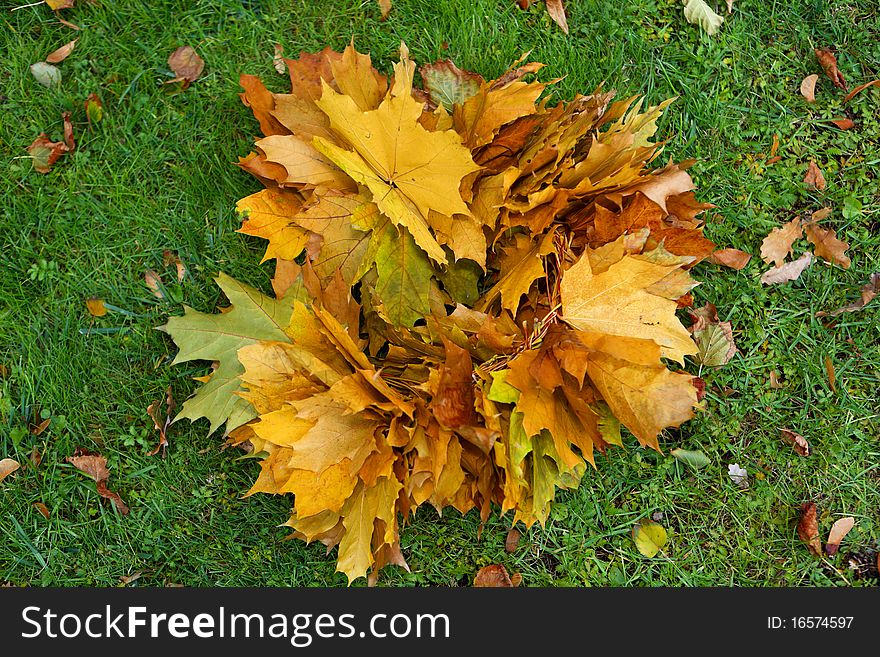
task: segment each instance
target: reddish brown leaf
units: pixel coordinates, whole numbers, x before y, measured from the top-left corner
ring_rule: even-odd
[[[171,386],[166,389],[165,400],[164,418],[161,417],[162,414],[160,410],[162,404],[162,400],[154,400],[147,408],[147,413],[153,421],[155,428],[160,433],[160,439],[158,445],[147,455],[152,456],[162,450],[163,457],[168,446],[167,431],[173,419],[174,411],[176,405],[172,395]]]
[[[532,0],[517,0],[517,3],[520,9],[524,10],[528,9],[531,5],[532,4]]]
[[[811,452],[809,443],[803,436],[789,429],[780,429],[782,439],[791,444],[799,455],[804,457],[809,456]]]
[[[728,248],[713,251],[709,259],[710,261],[737,270],[741,270],[747,265],[751,258],[751,255],[738,249]]]
[[[815,503],[811,502],[806,502],[801,506],[797,531],[799,537],[807,546],[810,552],[815,556],[822,556],[822,551],[821,542],[819,536]]]
[[[516,551],[521,537],[521,534],[519,530],[515,528],[511,528],[508,533],[506,537],[505,544],[505,552],[512,553]]]
[[[820,191],[824,190],[826,187],[826,181],[822,171],[819,168],[813,160],[810,160],[807,171],[804,178],[804,182],[808,188]]]
[[[860,299],[850,304],[830,312],[821,311],[816,313],[816,317],[827,316],[836,316],[845,312],[854,312],[860,310],[872,300],[880,293],[880,273],[874,273],[869,281],[860,289]]]
[[[852,517],[845,517],[837,520],[833,525],[830,531],[825,547],[826,553],[830,556],[835,554],[838,550],[839,546],[843,539],[850,531],[853,527],[856,520]]]
[[[27,149],[33,162],[34,169],[40,173],[46,174],[50,172],[51,168],[61,155],[68,152],[70,149],[64,142],[53,142],[48,139],[46,133],[41,133],[39,136]]]
[[[68,57],[73,50],[78,39],[74,39],[74,40],[65,44],[48,55],[46,56],[45,61],[52,64],[59,63]]]
[[[170,83],[183,81],[183,88],[188,87],[190,83],[199,78],[203,71],[205,63],[198,55],[192,47],[188,46],[181,46],[170,55],[168,60],[168,64],[171,69],[178,77],[166,83]]]
[[[781,267],[788,255],[792,253],[792,246],[802,235],[801,223],[799,219],[795,219],[779,227],[773,229],[762,242],[760,251],[762,259],[768,264],[773,263],[777,267]]]
[[[830,356],[826,356],[824,360],[825,367],[827,376],[828,376],[829,385],[833,392],[837,393],[836,384],[836,375],[834,366]]]
[[[454,428],[475,424],[473,377],[473,365],[469,352],[444,339],[446,358],[444,363],[440,368],[438,388],[431,402],[431,408],[438,421],[447,427]]]
[[[36,502],[31,505],[48,520],[50,517],[50,512],[48,508],[44,503],[40,502]]]
[[[188,270],[178,255],[167,249],[163,251],[163,263],[165,267],[172,265],[176,267],[178,283],[181,283],[184,279]]]
[[[29,459],[35,468],[39,467],[42,461],[42,455],[35,444],[30,455],[29,454]]]
[[[100,496],[111,500],[121,514],[125,515],[129,514],[129,509],[118,493],[109,490],[106,485],[109,475],[105,457],[90,452],[81,448],[77,448],[73,456],[65,458],[67,462],[72,464],[78,470],[95,480],[97,491]]]
[[[831,121],[837,127],[842,130],[848,130],[854,128],[855,124],[851,119],[847,118],[841,119],[835,119]]]
[[[875,86],[880,86],[880,78],[857,86],[844,97],[844,102],[848,102],[856,95],[862,91],[870,87]]]
[[[128,576],[122,576],[119,578],[121,584],[126,585],[130,584],[141,578],[143,574],[142,572],[137,572],[133,574]]]
[[[521,575],[516,584],[514,584],[511,577],[503,565],[494,564],[481,568],[478,572],[474,580],[473,587],[502,587],[507,588],[516,586],[521,580]]]
[[[784,384],[780,382],[778,374],[775,370],[771,370],[769,376],[770,384],[771,388],[776,389],[780,389],[784,387]]]
[[[34,436],[39,436],[47,429],[51,422],[51,418],[47,418],[36,425],[31,426],[30,433]]]
[[[20,464],[13,459],[5,458],[0,461],[0,481],[6,478],[6,477],[20,468]]]
[[[819,62],[827,76],[831,79],[832,83],[839,88],[846,90],[847,86],[844,78],[838,67],[836,58],[830,49],[824,48],[820,49],[816,48],[814,52]]]
[[[68,149],[68,151],[73,151],[75,148],[75,141],[73,131],[73,127],[69,112],[64,112],[62,115],[63,120],[64,142]]]
[[[827,207],[814,211],[811,215],[811,222],[818,222],[828,217],[832,212],[832,208]]]
[[[848,269],[851,263],[850,258],[844,253],[849,247],[849,243],[838,239],[835,232],[831,229],[825,229],[812,222],[808,222],[804,227],[807,240],[815,245],[815,255],[825,260],[830,263],[835,263],[841,265],[844,269]]]
[[[818,80],[818,74],[813,74],[804,78],[800,86],[800,92],[807,102],[811,103],[815,102],[815,87]]]

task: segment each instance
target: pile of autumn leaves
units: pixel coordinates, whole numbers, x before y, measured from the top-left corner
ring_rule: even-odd
[[[243,232],[268,241],[264,260],[275,259],[274,298],[221,274],[217,281],[232,305],[218,315],[192,311],[169,320],[166,328],[180,348],[176,361],[210,360],[215,367],[180,412],[182,417],[210,419],[212,431],[225,424],[231,444],[250,442],[263,467],[250,493],[293,494],[294,511],[288,523],[297,538],[339,547],[338,568],[352,580],[392,563],[406,567],[399,543],[400,525],[423,504],[489,515],[493,503],[526,525],[546,520],[556,489],[575,488],[598,452],[621,443],[621,424],[643,444],[656,448],[658,432],[689,420],[698,401],[698,378],[668,368],[663,359],[679,364],[698,347],[675,313],[692,302],[690,268],[713,251],[696,216],[709,206],[694,199],[692,180],[681,163],[652,168],[659,147],[650,141],[664,105],[643,110],[634,98],[616,102],[602,90],[553,105],[541,99],[546,84],[527,80],[542,65],[521,63],[491,82],[446,62],[420,67],[421,88],[413,85],[416,69],[404,46],[390,81],[372,66],[370,58],[349,47],[342,53],[327,50],[288,61],[291,93],[273,94],[254,76],[242,75],[243,102],[251,108],[265,136],[239,165],[260,179],[267,188],[238,202]]]

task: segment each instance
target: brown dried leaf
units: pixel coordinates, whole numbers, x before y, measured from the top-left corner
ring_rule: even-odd
[[[851,119],[847,118],[841,119],[835,119],[830,122],[841,130],[848,130],[854,128],[855,124]]]
[[[288,70],[283,56],[284,50],[282,44],[274,44],[273,68],[280,74],[287,74]]]
[[[818,222],[828,217],[832,212],[832,207],[825,207],[815,211],[811,215],[811,222]]]
[[[822,551],[821,542],[819,536],[815,503],[811,502],[806,502],[801,506],[797,531],[799,537],[807,546],[810,552],[815,556],[822,556]]]
[[[30,433],[34,436],[39,436],[47,429],[51,422],[51,418],[46,418],[46,419],[37,424],[30,427]]]
[[[803,436],[789,429],[780,429],[781,438],[792,445],[798,454],[803,457],[809,456],[811,452],[809,443]]]
[[[857,86],[844,97],[844,102],[848,102],[856,95],[862,91],[870,87],[875,86],[880,86],[880,78]]]
[[[167,249],[163,251],[163,263],[166,268],[172,264],[176,267],[178,284],[182,282],[186,275],[187,269],[178,255]]]
[[[771,370],[769,376],[770,384],[771,388],[776,389],[780,389],[784,388],[784,384],[780,382],[778,374],[775,370]]]
[[[837,61],[835,56],[830,49],[824,48],[820,49],[816,48],[814,52],[825,73],[831,80],[834,85],[846,91],[847,86],[844,78],[837,65]]]
[[[4,479],[9,475],[19,469],[20,465],[15,459],[5,458],[0,461],[0,482]]]
[[[830,263],[835,263],[841,265],[844,269],[848,269],[851,263],[850,258],[844,253],[849,247],[849,243],[838,239],[834,230],[822,228],[814,223],[810,222],[805,225],[806,238],[810,242],[815,245],[814,254]]]
[[[480,569],[475,577],[473,587],[498,587],[509,588],[515,586],[504,565],[493,564]]]
[[[806,174],[803,181],[809,189],[815,189],[822,192],[826,187],[826,181],[822,171],[813,160],[810,160]]]
[[[836,375],[834,366],[830,356],[825,356],[824,362],[826,373],[828,377],[829,385],[833,392],[837,393],[836,384]]]
[[[164,290],[161,279],[158,273],[151,269],[150,269],[145,272],[145,283],[155,297],[161,300],[165,298]]]
[[[818,74],[811,74],[803,79],[800,86],[800,92],[807,102],[811,103],[815,102],[815,87],[818,80]]]
[[[799,219],[795,219],[780,227],[774,228],[768,236],[763,240],[760,251],[762,259],[768,264],[773,263],[778,267],[781,267],[788,255],[792,253],[792,246],[795,241],[801,237],[802,233],[801,223]]]
[[[521,532],[515,528],[511,528],[508,533],[505,540],[505,551],[509,553],[513,553],[517,550],[518,546],[521,536]]]
[[[118,493],[109,490],[106,485],[109,475],[105,457],[77,447],[73,456],[67,457],[66,461],[80,471],[96,481],[98,494],[106,499],[110,499],[121,514],[125,515],[129,514],[129,509]]]
[[[36,502],[31,505],[48,520],[50,517],[50,512],[48,508],[44,503],[40,502]]]
[[[189,84],[199,78],[203,71],[205,63],[192,47],[188,46],[181,46],[172,53],[168,59],[168,64],[171,69],[178,77],[173,80],[166,82],[166,84],[183,81],[183,88],[187,88]]]
[[[855,521],[853,517],[846,517],[836,520],[830,531],[825,547],[825,552],[830,556],[835,554],[838,550],[839,546],[843,539],[850,531],[854,527]]]
[[[845,312],[854,312],[860,310],[872,300],[880,293],[880,273],[874,273],[869,281],[860,289],[860,299],[850,304],[830,312],[821,311],[816,313],[816,317],[827,316],[836,316]]]
[[[551,17],[563,31],[565,34],[569,34],[569,31],[565,9],[562,0],[546,0],[546,7],[547,11]]]
[[[45,61],[51,64],[55,64],[59,63],[68,57],[73,50],[78,39],[75,39],[67,43],[46,56]]]
[[[709,257],[709,261],[721,265],[726,266],[738,271],[743,269],[751,259],[751,255],[741,250],[730,248],[715,250]]]
[[[764,273],[760,280],[762,284],[773,284],[789,282],[797,279],[813,260],[813,256],[811,252],[805,252],[801,257],[794,261],[785,264],[780,267],[774,267]]]
[[[162,450],[163,457],[168,446],[167,431],[173,420],[174,412],[176,405],[172,395],[171,385],[166,389],[165,400],[164,419],[160,418],[160,408],[162,404],[162,400],[154,400],[147,408],[147,413],[153,421],[155,428],[160,433],[160,439],[158,445],[146,455],[152,456]]]
[[[70,148],[64,142],[53,142],[48,139],[46,133],[41,133],[27,149],[33,161],[34,169],[40,173],[46,174],[50,172],[52,166],[62,154],[69,152]]]
[[[381,20],[384,21],[387,19],[390,12],[392,8],[392,0],[378,0],[378,4],[381,12]]]

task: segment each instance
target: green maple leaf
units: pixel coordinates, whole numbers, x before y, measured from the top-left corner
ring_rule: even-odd
[[[217,361],[217,366],[205,383],[183,405],[175,421],[185,417],[193,421],[203,417],[209,419],[211,434],[225,422],[227,433],[258,415],[249,402],[234,393],[240,389],[239,376],[245,371],[237,357],[238,349],[262,340],[291,342],[284,330],[289,324],[295,294],[302,294],[297,286],[280,301],[266,295],[221,273],[215,280],[231,303],[233,309],[221,314],[201,313],[186,306],[184,316],[169,318],[168,323],[158,329],[168,332],[180,349],[172,364],[196,360]]]

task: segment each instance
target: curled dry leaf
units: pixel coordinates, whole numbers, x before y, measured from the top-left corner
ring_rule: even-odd
[[[185,277],[188,270],[178,255],[167,249],[163,251],[163,263],[165,267],[172,265],[174,265],[176,269],[178,283],[181,283]]]
[[[164,287],[158,273],[151,269],[150,269],[145,272],[145,283],[155,297],[161,300],[165,299]]]
[[[75,148],[75,142],[72,123],[69,112],[62,112],[63,126],[63,136],[64,142],[68,149],[68,151],[73,151]]]
[[[717,249],[710,255],[709,259],[712,263],[723,265],[738,271],[743,269],[747,265],[751,258],[751,254],[745,252],[734,248]]]
[[[4,479],[9,475],[19,469],[20,465],[18,462],[13,459],[9,458],[5,458],[0,461],[0,482]]]
[[[807,102],[811,103],[815,102],[815,89],[818,78],[818,74],[811,74],[804,78],[800,86],[800,92]]]
[[[810,552],[815,556],[822,556],[822,551],[821,542],[818,529],[816,505],[812,502],[807,502],[802,504],[800,511],[797,529],[798,536],[807,546]]]
[[[813,160],[810,160],[806,174],[803,181],[809,189],[815,189],[822,192],[826,187],[826,181],[822,171]]]
[[[183,82],[183,89],[187,88],[191,83],[200,77],[206,64],[191,46],[182,46],[177,49],[169,56],[168,62],[169,68],[178,76],[174,79],[166,82],[166,84],[178,82]]]
[[[836,383],[836,374],[833,362],[830,356],[825,356],[824,363],[826,372],[831,390],[836,393],[837,392]]]
[[[795,241],[801,237],[802,233],[801,223],[799,219],[795,219],[785,224],[781,227],[775,228],[763,240],[760,251],[762,259],[768,264],[773,263],[778,267],[783,264],[788,255],[792,253],[792,246]]]
[[[51,518],[50,517],[50,512],[48,508],[44,503],[40,502],[36,502],[31,505],[42,515],[47,519]]]
[[[846,91],[847,87],[844,77],[838,68],[836,57],[830,49],[824,48],[820,49],[816,48],[814,52],[818,60],[824,71],[834,85]]]
[[[780,389],[784,388],[784,384],[779,380],[779,376],[775,370],[771,370],[769,375],[770,385],[772,389]]]
[[[875,86],[880,86],[880,78],[857,86],[844,97],[844,102],[848,102],[856,95],[862,91],[870,87]]]
[[[45,61],[50,64],[55,64],[59,63],[65,59],[70,55],[74,48],[78,39],[75,39],[65,44],[48,55],[46,57]]]
[[[167,387],[165,395],[165,402],[164,417],[161,417],[162,413],[160,410],[162,404],[162,400],[154,400],[147,408],[147,413],[153,421],[155,428],[159,433],[160,437],[159,443],[153,450],[148,453],[148,456],[153,456],[161,450],[164,455],[168,445],[167,434],[168,429],[173,420],[174,412],[176,405],[172,395],[171,385]]]
[[[563,4],[563,0],[546,0],[546,8],[548,13],[556,24],[560,27],[565,34],[569,34],[569,30],[567,22],[567,18],[565,8]]]
[[[27,148],[33,163],[34,168],[37,172],[45,174],[49,173],[51,168],[60,157],[62,155],[70,151],[69,146],[63,142],[54,142],[50,141],[45,133],[41,133]]]
[[[508,532],[505,541],[505,552],[512,553],[516,551],[521,537],[521,532],[516,528],[511,528]]]
[[[843,539],[851,530],[855,523],[855,519],[852,517],[839,518],[832,526],[825,547],[825,552],[830,556],[835,554],[838,550],[839,546]]]
[[[276,43],[274,45],[273,66],[279,74],[287,74],[287,67],[283,57],[284,49],[282,45]]]
[[[799,455],[805,457],[810,455],[810,446],[807,440],[799,434],[789,429],[780,429],[782,439],[791,444]]]
[[[844,253],[849,247],[849,243],[838,239],[834,230],[822,228],[813,222],[809,222],[804,227],[807,239],[810,242],[815,246],[814,251],[815,255],[832,264],[838,264],[845,269],[849,268],[851,263],[850,258]]]
[[[66,461],[71,464],[78,470],[93,479],[97,485],[97,491],[100,496],[110,500],[121,514],[125,515],[129,514],[129,509],[118,493],[109,490],[106,485],[109,477],[109,472],[107,468],[106,458],[98,454],[93,453],[78,447],[73,456],[67,457]]]
[[[759,281],[763,284],[775,284],[789,282],[798,279],[803,272],[813,261],[813,256],[811,252],[806,252],[796,260],[785,264],[780,267],[774,267],[764,273]]]
[[[860,298],[854,302],[830,312],[820,311],[816,313],[816,317],[827,316],[835,316],[847,312],[856,312],[863,308],[880,293],[880,273],[874,273],[866,284],[860,289]]]
[[[481,568],[475,576],[473,587],[493,587],[510,588],[516,586],[508,572],[504,566],[499,564],[494,564]]]

